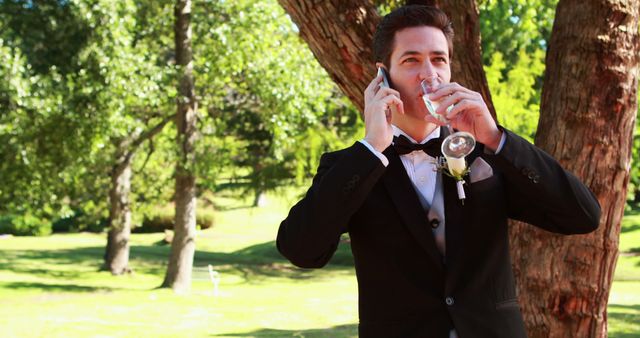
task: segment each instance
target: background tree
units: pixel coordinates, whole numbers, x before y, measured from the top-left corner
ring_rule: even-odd
[[[87,37],[85,30],[88,24],[76,15],[71,5],[50,1],[40,1],[27,6],[24,1],[2,1],[0,5],[0,49],[2,60],[0,67],[1,78],[0,91],[0,140],[4,145],[0,148],[0,172],[0,213],[17,215],[37,221],[28,226],[37,232],[49,222],[72,212],[65,197],[76,192],[75,182],[81,179],[83,166],[87,165],[86,158],[77,158],[76,154],[91,147],[92,139],[82,137],[95,131],[95,125],[86,124],[84,118],[96,116],[95,106],[83,104],[90,91],[79,92],[74,86],[78,66],[74,66],[79,48],[85,45]],[[78,105],[84,105],[78,113],[73,113]]]
[[[171,245],[171,252],[166,274],[162,286],[171,288],[176,291],[185,291],[190,290],[193,261],[195,250],[196,220],[196,196],[195,155],[195,143],[197,135],[196,117],[197,109],[193,71],[193,58],[191,44],[192,37],[191,24],[191,0],[176,0],[174,15],[176,64],[179,68],[179,77],[176,124],[178,132],[177,137],[178,158],[176,162],[175,195],[175,214],[174,235]]]
[[[194,49],[195,71],[198,75],[197,91],[201,98],[201,110],[207,113],[198,120],[203,136],[198,145],[198,173],[203,177],[198,186],[215,192],[232,187],[245,195],[254,194],[254,206],[265,192],[290,187],[301,180],[309,178],[316,169],[318,152],[350,142],[360,126],[357,111],[338,92],[335,86],[298,36],[294,25],[276,1],[260,1],[239,0],[231,2],[210,1],[194,9]]]
[[[158,57],[157,49],[148,48],[148,40],[140,32],[146,27],[140,23],[146,2],[72,1],[43,0],[39,1],[7,1],[1,3],[2,17],[10,28],[3,32],[14,54],[26,56],[9,60],[24,60],[24,67],[15,79],[28,78],[24,83],[7,83],[7,115],[15,122],[25,121],[20,128],[14,128],[14,135],[2,133],[0,137],[19,138],[15,148],[3,148],[7,157],[27,156],[29,165],[20,169],[13,161],[1,170],[12,175],[0,175],[8,180],[3,186],[8,191],[28,193],[30,197],[13,195],[12,202],[3,205],[14,213],[29,215],[36,209],[43,228],[51,229],[51,222],[71,224],[76,230],[91,229],[101,230],[105,225],[110,226],[104,267],[116,275],[128,270],[128,236],[132,221],[131,209],[142,196],[150,205],[160,194],[138,180],[133,198],[129,197],[133,156],[144,140],[154,136],[167,121],[166,109],[172,93],[159,91],[169,72],[168,62]],[[157,175],[154,182],[160,183],[162,175]]]

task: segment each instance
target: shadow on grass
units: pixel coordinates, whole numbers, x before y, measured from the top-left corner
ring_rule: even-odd
[[[637,327],[633,327],[640,323],[640,305],[625,305],[609,304],[608,309],[608,317],[610,322],[616,322],[615,326],[610,324],[610,328],[615,327],[619,329],[609,333],[609,337],[614,338],[636,338],[640,337],[640,332],[637,332]]]
[[[232,273],[242,276],[245,282],[255,282],[265,278],[274,277],[280,277],[298,279],[322,278],[312,270],[296,268],[280,255],[275,246],[274,240],[255,245],[230,253],[226,253],[203,251],[196,251],[194,261],[194,271],[206,279],[208,278],[207,265],[212,265],[215,270],[221,273]],[[53,277],[67,280],[76,279],[81,279],[89,274],[98,271],[103,262],[102,258],[104,253],[104,247],[85,247],[74,249],[52,250],[0,250],[0,270],[10,271],[16,273]],[[135,272],[163,276],[165,272],[170,250],[169,246],[132,246],[130,251],[131,265]],[[349,244],[345,242],[340,245],[332,260],[324,270],[343,271],[350,273],[353,268],[353,264]],[[74,289],[65,285],[65,290],[82,292],[82,287]],[[55,287],[49,289],[56,291]]]
[[[194,266],[204,269],[207,265],[211,264],[216,271],[223,273],[237,273],[242,276],[246,282],[257,281],[269,277],[282,277],[296,279],[304,279],[319,278],[313,269],[301,269],[294,266],[281,256],[277,250],[274,241],[267,242],[247,247],[232,253],[217,253],[213,252],[197,251],[195,255]],[[350,249],[349,243],[343,242],[338,247],[336,252],[331,260],[324,270],[335,271],[339,271],[343,270],[350,273],[353,268],[353,260]]]
[[[249,336],[254,337],[271,337],[275,338],[284,337],[296,337],[313,338],[336,337],[336,338],[357,337],[357,324],[348,324],[325,329],[292,330],[282,330],[265,328],[250,332],[220,334],[212,335],[212,337],[245,337]]]
[[[621,229],[621,233],[624,233],[633,232],[640,229],[640,224],[632,224],[634,225],[624,226]]]
[[[68,284],[43,283],[31,282],[9,282],[7,283],[0,283],[0,285],[7,288],[16,290],[20,289],[39,290],[50,292],[109,292],[117,289],[105,287],[95,287],[78,285]]]

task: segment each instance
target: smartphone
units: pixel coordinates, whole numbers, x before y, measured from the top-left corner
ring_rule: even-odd
[[[385,69],[381,67],[378,67],[378,72],[377,76],[378,76],[382,75],[383,81],[381,85],[381,87],[385,87],[390,88],[389,81]]]
[[[382,79],[383,79],[382,83],[380,85],[381,89],[383,87],[391,88],[389,80],[386,72],[384,68],[380,67],[378,67],[378,76],[382,75]],[[397,114],[397,107],[393,104],[389,106],[390,111],[395,114],[396,112]]]

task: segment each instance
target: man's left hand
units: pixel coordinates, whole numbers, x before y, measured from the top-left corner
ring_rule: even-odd
[[[434,101],[442,100],[436,113],[444,115],[449,121],[452,128],[471,133],[475,137],[477,141],[482,143],[494,152],[499,145],[502,133],[498,128],[485,103],[481,94],[468,89],[456,83],[447,83],[439,86],[433,93],[429,94],[429,98]],[[448,106],[453,106],[451,110],[447,112]]]

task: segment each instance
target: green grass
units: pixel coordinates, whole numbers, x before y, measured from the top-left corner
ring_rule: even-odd
[[[204,337],[357,337],[357,287],[348,247],[343,245],[328,268],[313,271],[293,268],[274,249],[274,239],[279,222],[300,194],[291,192],[284,198],[270,198],[270,204],[264,208],[247,208],[232,199],[217,199],[216,226],[198,233],[193,286],[191,293],[179,295],[165,289],[157,289],[163,278],[170,247],[159,244],[163,234],[136,234],[132,236],[131,264],[135,272],[131,275],[117,277],[98,271],[103,253],[106,235],[86,234],[59,234],[48,237],[0,237],[0,337],[172,337],[179,336]],[[608,312],[610,337],[640,337],[640,255],[633,255],[633,248],[640,247],[640,213],[630,212],[624,219],[619,248],[632,253],[620,256],[610,297]],[[214,294],[206,268],[211,263],[221,276],[218,296]]]
[[[88,234],[61,234],[43,238],[13,237],[0,239],[0,337],[174,337],[179,336],[202,337],[353,337],[357,335],[357,287],[352,266],[348,264],[332,264],[326,269],[312,271],[292,268],[275,250],[274,239],[277,227],[292,202],[276,200],[267,208],[221,207],[215,228],[198,233],[193,287],[190,294],[177,295],[167,289],[156,289],[162,281],[170,247],[156,244],[163,238],[163,234],[137,234],[132,236],[131,265],[135,271],[132,275],[113,277],[108,273],[98,271],[106,240],[104,235]],[[218,296],[214,294],[206,267],[211,263],[221,276]],[[342,247],[336,261],[349,262],[349,253]]]
[[[618,338],[623,338],[640,337],[640,209],[636,208],[626,212],[622,221],[619,247],[620,255],[617,262],[614,278],[614,282],[610,291],[608,311],[609,337]]]
[[[625,213],[625,215],[622,221],[620,241],[619,248],[620,252],[634,252],[640,254],[640,205],[639,207]]]

